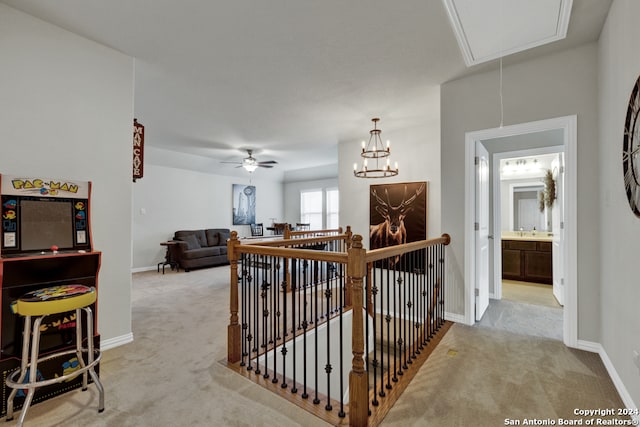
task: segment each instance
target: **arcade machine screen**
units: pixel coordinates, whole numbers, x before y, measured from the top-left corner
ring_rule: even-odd
[[[71,202],[64,202],[48,200],[21,200],[20,204],[21,214],[21,246],[22,251],[40,250],[56,245],[61,249],[66,248],[71,248],[74,246],[73,237],[74,233],[73,228],[73,214]]]

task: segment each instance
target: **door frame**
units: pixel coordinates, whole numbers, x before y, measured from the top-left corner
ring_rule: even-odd
[[[493,293],[489,295],[494,299],[502,299],[502,261],[501,256],[495,255],[501,252],[501,227],[502,225],[501,204],[506,202],[502,200],[501,193],[500,170],[500,160],[515,157],[523,157],[547,154],[556,154],[561,152],[565,152],[565,145],[559,146],[555,145],[531,149],[518,150],[506,152],[494,153],[492,157],[493,165],[493,199],[492,203],[493,209],[493,234],[494,238],[493,245],[493,265],[494,269],[493,282]],[[543,184],[540,181],[531,181],[531,183]],[[513,198],[506,203],[513,204]],[[522,185],[527,184],[524,182],[517,185]],[[513,218],[510,218],[510,222],[513,223]]]
[[[464,229],[465,249],[465,322],[470,325],[475,324],[475,290],[476,284],[475,233],[474,229],[475,215],[475,166],[474,162],[476,141],[558,129],[563,130],[565,151],[565,296],[565,304],[563,312],[563,342],[570,347],[577,347],[577,186],[577,115],[561,117],[483,130],[469,132],[465,133],[465,225]]]

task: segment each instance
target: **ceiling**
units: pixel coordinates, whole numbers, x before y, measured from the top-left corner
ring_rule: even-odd
[[[146,152],[154,163],[166,163],[224,174],[243,173],[222,161],[241,160],[250,147],[259,161],[278,160],[277,168],[257,170],[256,177],[327,165],[337,164],[337,145],[340,141],[366,138],[372,117],[380,117],[382,131],[409,128],[439,118],[439,84],[472,73],[496,68],[496,60],[467,68],[445,5],[445,0],[322,0],[185,0],[181,1],[117,0],[0,0],[5,4],[131,56],[135,58],[135,116],[145,127]],[[505,65],[597,40],[610,5],[611,0],[574,0],[567,34],[565,39],[505,57]],[[475,28],[466,35],[495,34],[495,8],[473,9]],[[507,23],[524,13],[522,9],[505,8],[502,17]],[[543,0],[553,9],[562,0]],[[525,14],[525,22],[537,25],[536,20]],[[497,38],[485,37],[484,45]]]

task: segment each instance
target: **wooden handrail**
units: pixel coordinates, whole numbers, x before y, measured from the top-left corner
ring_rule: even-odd
[[[331,229],[309,230],[294,231],[286,227],[284,233],[285,239],[289,239],[293,236],[307,235],[312,234],[316,234],[325,233],[323,234],[332,233],[336,233],[339,235],[344,233],[342,227],[335,229]],[[347,226],[347,230],[351,231],[350,230],[350,226]]]
[[[341,240],[345,241],[349,238],[347,234],[340,235],[336,235],[318,236],[305,238],[287,239],[271,239],[259,241],[249,240],[240,240],[243,246],[248,245],[273,247],[286,246],[284,247],[293,246],[298,246],[306,244],[326,242]]]
[[[367,251],[366,256],[366,262],[371,262],[399,255],[409,252],[435,245],[440,244],[448,245],[450,242],[450,236],[444,233],[441,237],[437,238],[412,242],[401,245],[386,247]]]
[[[331,252],[319,250],[272,247],[253,245],[238,245],[236,249],[237,253],[241,253],[261,255],[267,255],[286,258],[292,258],[332,262],[336,262],[346,264],[348,259],[348,254],[344,252]]]

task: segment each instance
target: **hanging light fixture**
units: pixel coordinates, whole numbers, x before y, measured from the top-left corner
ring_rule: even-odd
[[[398,175],[398,166],[396,161],[394,168],[391,168],[389,156],[390,156],[390,142],[386,140],[386,146],[383,144],[380,136],[381,130],[377,128],[377,122],[381,119],[373,117],[374,129],[370,130],[370,135],[369,142],[362,141],[362,150],[360,155],[363,159],[362,167],[358,171],[358,165],[354,162],[354,176],[361,178],[383,178]],[[369,159],[376,163],[372,165],[367,164]],[[386,164],[383,162],[386,157]]]

